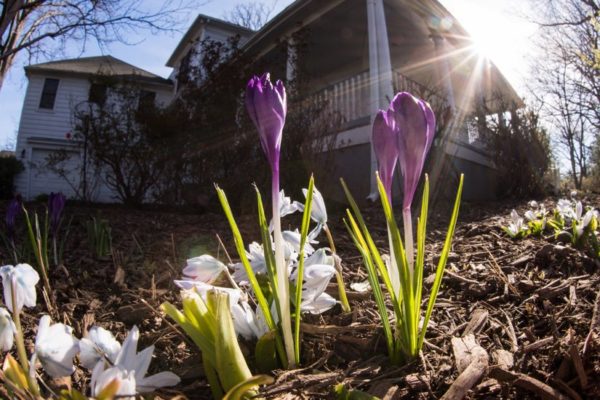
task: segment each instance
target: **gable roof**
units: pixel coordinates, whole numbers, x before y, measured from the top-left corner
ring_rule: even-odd
[[[199,14],[186,32],[169,58],[166,65],[170,67],[174,67],[177,60],[190,43],[192,43],[198,36],[203,26],[208,25],[213,25],[217,27],[233,33],[238,34],[243,37],[249,37],[254,35],[255,31],[240,25],[202,14]]]
[[[26,66],[25,68],[26,74],[39,72],[46,73],[53,73],[72,74],[86,76],[98,75],[99,74],[115,77],[133,79],[153,83],[172,86],[171,81],[109,55],[99,56],[87,57],[48,62]]]

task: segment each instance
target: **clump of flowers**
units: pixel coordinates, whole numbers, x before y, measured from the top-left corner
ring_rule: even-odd
[[[545,206],[534,201],[528,203],[530,209],[526,211],[524,215],[527,223],[513,210],[507,227],[502,228],[512,239],[520,239],[530,235],[539,236],[548,231],[554,233],[555,237],[565,238],[573,245],[580,248],[589,249],[594,256],[600,257],[600,247],[597,236],[598,224],[600,217],[598,211],[590,207],[585,207],[581,201],[575,200],[559,199],[551,214],[546,210]]]
[[[300,364],[300,323],[303,313],[320,314],[334,307],[338,301],[324,291],[333,276],[337,276],[342,302],[348,307],[339,265],[330,231],[327,225],[327,212],[323,198],[311,177],[308,187],[304,190],[305,202],[292,201],[280,188],[280,151],[287,110],[286,92],[282,81],[272,83],[268,73],[249,81],[246,91],[245,104],[249,115],[258,130],[260,141],[271,170],[271,219],[267,218],[260,190],[256,188],[258,221],[262,240],[246,246],[224,191],[217,187],[217,193],[232,232],[240,262],[228,265],[207,254],[188,260],[181,279],[174,282],[182,289],[183,309],[179,310],[167,302],[161,307],[192,339],[202,352],[205,367],[213,395],[218,398],[235,390],[255,390],[257,384],[266,381],[259,376],[253,376],[239,348],[237,336],[256,343],[254,358],[257,370],[267,372],[279,367],[292,368]],[[296,230],[282,230],[281,218],[302,211],[302,225]],[[317,236],[323,231],[327,234],[330,248],[315,248]],[[316,224],[311,230],[311,221]]]
[[[435,133],[435,117],[428,103],[419,99],[408,93],[400,93],[395,96],[388,109],[379,111],[373,125],[373,144],[379,167],[378,182],[379,194],[386,219],[390,246],[390,261],[386,263],[367,228],[356,203],[343,181],[344,188],[352,209],[347,211],[346,224],[354,242],[361,254],[368,273],[369,280],[383,325],[388,350],[391,360],[396,363],[410,360],[417,356],[422,347],[427,328],[441,283],[458,215],[463,180],[461,176],[450,224],[437,268],[425,314],[422,316],[421,304],[423,289],[423,276],[425,264],[425,242],[428,207],[429,187],[427,175],[425,179],[421,207],[416,230],[416,254],[413,233],[411,209],[414,196],[420,180],[424,163]],[[391,184],[396,163],[399,164],[403,180],[403,196],[402,209],[404,232],[404,243],[393,213]],[[389,320],[379,277],[383,280],[393,306],[395,320]]]
[[[10,393],[26,393],[35,398],[41,397],[41,389],[38,380],[42,377],[36,372],[39,365],[50,378],[68,377],[75,372],[74,358],[79,354],[81,364],[92,371],[91,380],[91,396],[100,399],[111,399],[116,396],[133,399],[137,394],[149,392],[161,387],[177,385],[179,377],[170,372],[163,372],[147,377],[145,376],[151,361],[153,345],[138,354],[137,345],[139,334],[136,326],[132,329],[122,347],[109,332],[99,327],[93,327],[86,338],[79,340],[73,336],[73,328],[62,323],[52,323],[51,317],[47,315],[42,316],[39,322],[32,355],[28,358],[24,342],[24,334],[20,317],[23,307],[35,307],[37,298],[36,287],[40,279],[36,270],[28,264],[19,264],[15,266],[7,265],[0,267],[4,298],[7,309],[0,308],[0,351],[8,352],[16,341],[18,363],[9,353],[5,356],[2,381]],[[63,399],[87,399],[82,394],[73,389],[54,396]]]

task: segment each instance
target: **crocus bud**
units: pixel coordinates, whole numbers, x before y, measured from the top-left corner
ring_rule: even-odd
[[[391,204],[391,191],[393,175],[396,164],[398,158],[397,137],[396,123],[393,111],[391,109],[386,111],[380,110],[377,114],[374,121],[372,133],[372,141],[374,150],[378,163],[378,172],[387,194],[388,200]]]
[[[271,82],[269,73],[265,73],[261,77],[255,76],[248,82],[246,93],[245,102],[247,110],[259,133],[261,144],[271,166],[272,170],[278,170],[283,127],[284,127],[287,109],[285,88],[283,84],[279,79],[274,86]]]
[[[50,220],[50,230],[53,236],[56,236],[58,229],[62,212],[66,203],[66,197],[61,193],[55,193],[51,192],[49,196],[48,203],[48,208]]]
[[[404,189],[403,209],[410,209],[412,202],[422,171],[427,154],[433,142],[436,122],[434,114],[428,103],[415,97],[411,93],[401,92],[396,95],[391,104],[398,131],[397,139],[398,157],[404,184]]]

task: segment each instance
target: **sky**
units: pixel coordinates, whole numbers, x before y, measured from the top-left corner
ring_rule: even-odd
[[[535,25],[528,23],[521,17],[523,0],[440,0],[471,35],[483,53],[493,61],[521,95],[525,94],[525,85],[527,73],[527,56],[533,51],[530,39],[535,33]],[[132,46],[116,43],[110,44],[108,53],[118,58],[164,77],[169,75],[171,69],[164,65],[184,33],[198,13],[221,18],[241,0],[196,0],[199,6],[184,18],[179,32],[163,32],[143,38],[133,38],[136,44]],[[28,81],[24,75],[23,68],[27,61],[24,57],[20,57],[10,71],[0,91],[0,149],[13,149],[16,137],[22,104]],[[72,46],[57,58],[73,58],[81,56],[94,56],[102,53],[97,46],[89,45],[84,52]],[[273,7],[273,16],[290,4],[293,0],[266,0],[265,2]],[[159,4],[161,0],[145,0],[145,4]]]

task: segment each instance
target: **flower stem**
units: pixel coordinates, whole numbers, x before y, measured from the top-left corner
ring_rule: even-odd
[[[15,336],[16,338],[16,342],[17,352],[20,364],[27,376],[29,383],[29,391],[35,396],[39,396],[39,389],[35,380],[34,374],[30,374],[30,367],[35,367],[29,365],[24,342],[24,334],[20,319],[20,310],[16,310],[16,282],[13,282],[11,289],[13,320],[15,324],[16,332]]]
[[[405,241],[405,245],[406,255],[409,267],[410,275],[409,280],[410,278],[412,282],[412,278],[414,273],[414,246],[412,226],[412,220],[410,207],[406,207],[408,208],[403,209],[403,218]]]
[[[279,308],[281,313],[280,317],[285,349],[289,365],[285,366],[290,369],[295,367],[295,359],[293,338],[291,322],[289,292],[289,280],[288,271],[285,262],[283,243],[283,238],[281,232],[280,209],[279,198],[280,200],[279,189],[279,170],[273,167],[272,172],[272,185],[273,227],[275,260],[277,277],[277,300],[279,303]]]
[[[336,249],[332,235],[329,228],[326,223],[323,228],[326,234],[329,244],[331,250],[334,257],[335,266],[336,274],[336,279],[338,286],[339,299],[342,306],[342,310],[345,312],[351,312],[351,308],[347,296],[345,286],[343,279],[341,262],[337,256]]]

